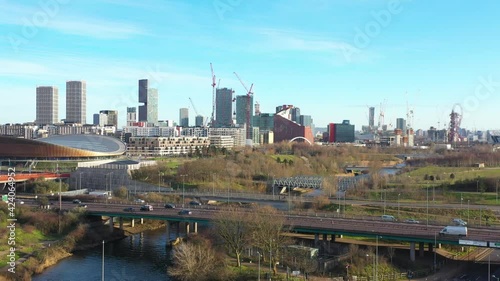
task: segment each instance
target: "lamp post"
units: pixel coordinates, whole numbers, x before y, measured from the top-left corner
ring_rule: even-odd
[[[347,190],[344,190],[344,210],[343,215],[344,213],[344,219],[346,216],[346,196]]]
[[[104,278],[104,245],[105,243],[103,239],[102,244],[102,274],[101,279],[102,281],[106,280]]]
[[[427,187],[427,227],[429,224],[429,190]]]
[[[163,172],[160,172],[159,170],[158,188],[158,192],[160,193],[160,188],[161,180],[161,176],[163,176]]]
[[[182,197],[182,208],[184,208],[185,200],[185,176],[187,175],[183,174],[185,175],[179,175],[182,177],[183,181]]]
[[[213,182],[213,196],[215,196],[215,175],[217,174],[213,173],[212,172]]]
[[[272,270],[272,240],[270,237],[269,252],[269,264],[270,278],[271,280]]]
[[[498,204],[498,183],[500,179],[497,179],[496,184],[496,204]]]
[[[261,277],[260,270],[260,263],[261,255],[259,251],[257,251],[258,257],[258,281],[260,281],[260,275]]]
[[[400,192],[398,195],[398,203],[397,201],[398,205],[398,218],[400,215]]]
[[[435,233],[434,237],[435,235],[434,251],[434,272],[436,272],[437,268],[436,269],[437,265],[437,259],[436,255],[437,249],[437,232],[435,232]]]
[[[373,254],[371,255],[372,257],[372,280],[375,280],[375,255]],[[368,254],[366,254],[367,257],[371,256]]]
[[[82,181],[81,183],[82,174],[86,173],[85,172],[81,172],[79,175],[79,188],[81,191],[82,187]]]
[[[375,266],[375,279],[373,280],[377,281],[378,279],[378,234],[376,237],[376,250],[375,257],[376,261]]]
[[[467,222],[469,222],[470,216],[470,210],[469,205],[470,207],[470,200],[467,200]]]
[[[106,190],[106,204],[108,204],[109,193],[110,195],[112,188],[112,176],[113,172],[109,172],[111,173],[106,174],[109,175],[109,190],[110,191]]]
[[[462,193],[460,193],[460,202],[461,206],[460,204],[460,210],[462,210],[463,198]],[[460,218],[463,218],[461,216],[460,214]]]

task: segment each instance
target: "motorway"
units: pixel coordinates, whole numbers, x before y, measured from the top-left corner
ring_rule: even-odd
[[[443,226],[435,225],[413,224],[398,222],[387,222],[371,220],[339,218],[320,216],[314,214],[308,215],[300,215],[283,213],[287,225],[294,231],[301,233],[331,234],[357,236],[409,242],[417,242],[451,244],[458,245],[458,237],[452,236],[440,236],[438,235]],[[218,212],[224,212],[223,208],[208,205],[198,206],[189,206],[189,209],[193,212],[192,215],[178,215],[179,209],[166,209],[161,205],[152,204],[155,207],[153,211],[139,211],[139,205],[125,204],[86,203],[89,214],[120,217],[157,219],[173,221],[208,222],[212,220]],[[468,236],[460,239],[479,242],[493,242],[500,243],[500,231],[498,228],[478,227],[468,227]],[[78,205],[68,202],[64,202],[61,208],[66,209],[73,208]],[[136,212],[126,212],[122,209],[133,206]],[[248,211],[248,208],[242,208],[242,211]]]

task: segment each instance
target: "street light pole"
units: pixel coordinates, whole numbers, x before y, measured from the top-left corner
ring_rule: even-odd
[[[102,275],[101,277],[102,281],[106,280],[104,278],[105,274],[103,273],[105,273],[104,268],[104,247],[105,243],[103,239],[102,244]]]
[[[427,187],[427,227],[429,224],[429,190]]]
[[[470,216],[470,206],[469,208],[470,204],[470,200],[468,200],[467,209],[467,222],[469,222]]]
[[[460,194],[460,201],[461,205],[460,206],[460,210],[462,210],[463,197],[461,192]],[[462,218],[460,214],[460,220]]]
[[[257,251],[258,255],[258,281],[260,281],[260,275],[261,277],[260,270],[260,263],[261,255],[259,251]]]
[[[270,245],[269,254],[269,269],[270,273],[269,273],[271,276],[272,269],[271,264],[272,266],[272,241],[270,237],[270,243],[269,247]]]
[[[434,272],[436,272],[437,268],[436,269],[437,265],[436,255],[437,249],[437,232],[435,232],[435,236],[434,251]]]
[[[182,208],[184,208],[185,200],[185,176],[187,175],[181,175],[181,176],[183,179],[183,183],[182,198]]]
[[[375,279],[373,280],[377,281],[378,279],[378,234],[376,237],[376,252],[375,256],[376,261],[375,268]]]
[[[398,218],[400,215],[400,193],[398,193]]]

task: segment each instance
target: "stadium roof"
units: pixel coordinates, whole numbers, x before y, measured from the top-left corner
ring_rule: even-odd
[[[51,159],[58,158],[71,159],[106,158],[123,155],[126,149],[125,144],[115,138],[98,135],[59,135],[51,137],[35,140],[31,140],[12,137],[0,136],[0,157],[5,157],[15,159]]]

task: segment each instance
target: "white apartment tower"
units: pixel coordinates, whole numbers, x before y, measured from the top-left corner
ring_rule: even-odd
[[[86,124],[86,81],[66,81],[66,123],[73,123]]]
[[[38,125],[48,125],[58,123],[58,88],[53,86],[40,86],[36,88],[36,118],[35,123]]]

